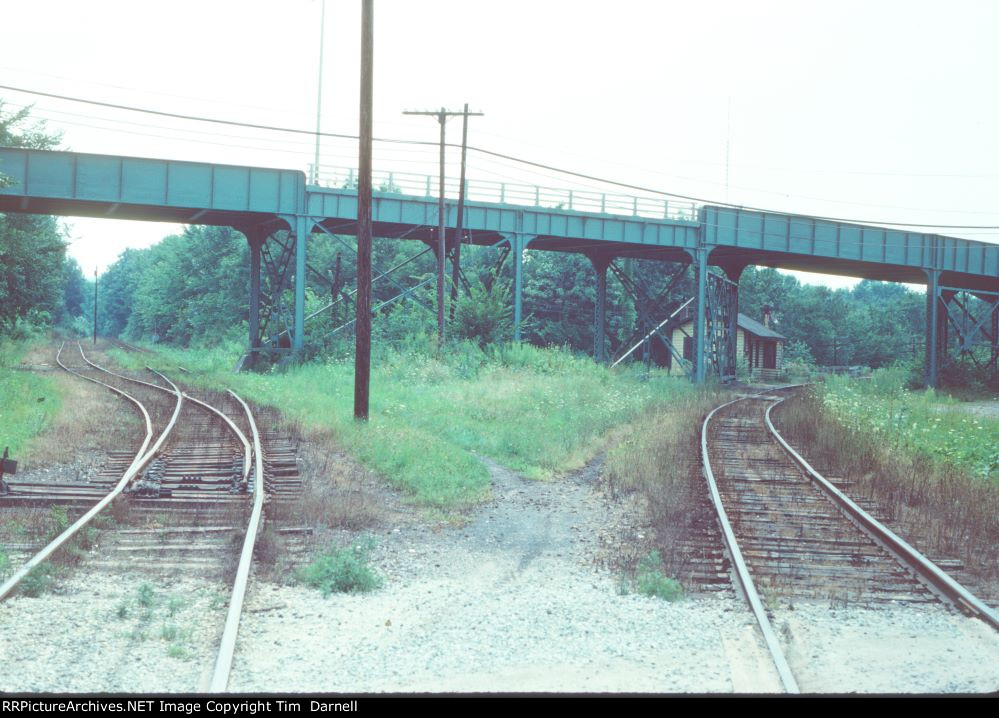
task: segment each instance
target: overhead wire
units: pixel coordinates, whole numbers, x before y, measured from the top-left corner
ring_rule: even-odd
[[[803,214],[789,211],[778,211],[758,206],[720,201],[698,196],[665,191],[632,183],[603,178],[587,173],[557,167],[546,163],[538,162],[475,146],[469,145],[468,151],[495,158],[508,160],[520,164],[602,184],[705,204],[835,222],[858,224],[872,224],[895,227],[910,227],[944,229],[978,229],[999,230],[999,225],[932,223],[874,220]],[[123,111],[137,112],[176,119],[304,135],[356,140],[359,136],[343,133],[319,132],[309,130],[199,116],[87,99],[0,84],[1,89],[65,101],[81,103]],[[440,147],[438,142],[389,138],[373,138],[375,142],[421,146]],[[453,143],[445,143],[449,147],[455,148],[460,146]]]

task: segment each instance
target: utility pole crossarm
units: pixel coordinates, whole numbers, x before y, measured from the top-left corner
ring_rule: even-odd
[[[466,106],[462,112],[449,111],[443,107],[435,111],[423,111],[411,110],[403,111],[404,115],[432,116],[436,118],[440,126],[439,190],[438,207],[438,229],[437,258],[438,262],[437,283],[438,344],[442,347],[445,343],[445,269],[446,253],[445,230],[445,150],[446,144],[445,127],[448,117],[455,116],[463,116],[467,125],[467,117],[484,113],[470,113]]]
[[[464,116],[468,117],[475,116],[484,116],[483,112],[468,112],[466,104],[466,109],[459,111],[450,111],[443,108],[439,110],[433,110],[421,111],[409,110],[403,111],[403,115],[433,116],[440,121],[455,116]]]

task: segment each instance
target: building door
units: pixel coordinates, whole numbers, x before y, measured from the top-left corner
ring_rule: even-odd
[[[763,369],[776,369],[776,341],[769,341],[763,343],[764,354],[763,359]]]

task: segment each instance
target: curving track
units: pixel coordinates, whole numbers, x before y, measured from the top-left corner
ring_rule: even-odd
[[[103,472],[92,482],[71,484],[11,483],[11,492],[1,500],[4,506],[41,506],[65,504],[85,511],[69,528],[29,559],[0,588],[0,599],[5,598],[32,569],[44,562],[115,500],[124,501],[130,519],[146,519],[139,528],[119,528],[109,534],[102,557],[89,562],[96,566],[188,571],[192,566],[235,575],[232,596],[210,689],[226,690],[243,600],[250,572],[255,541],[263,521],[264,498],[269,486],[284,494],[295,493],[298,473],[287,470],[288,457],[281,453],[273,467],[282,475],[265,482],[264,444],[249,406],[234,393],[201,399],[181,390],[163,374],[148,369],[158,382],[111,371],[89,359],[78,343],[80,362],[63,362],[64,343],[57,353],[57,363],[68,372],[109,389],[130,403],[143,417],[146,433],[136,450],[113,451]]]
[[[799,691],[761,600],[760,592],[802,599],[826,598],[846,604],[919,603],[942,601],[978,617],[999,630],[999,619],[991,610],[819,474],[783,440],[770,420],[770,410],[785,399],[781,396],[747,396],[719,406],[707,416],[702,427],[702,458],[706,477],[738,585],[751,606],[786,691],[795,693]]]

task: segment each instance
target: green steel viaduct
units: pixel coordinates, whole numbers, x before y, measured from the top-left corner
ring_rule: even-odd
[[[606,357],[603,337],[607,268],[614,257],[631,257],[689,264],[695,273],[696,298],[693,379],[701,382],[710,371],[724,374],[735,365],[735,329],[738,279],[745,266],[758,265],[926,285],[926,383],[936,387],[950,334],[962,351],[980,343],[990,347],[993,365],[999,351],[999,245],[945,236],[795,215],[704,205],[676,213],[665,204],[651,213],[637,197],[631,207],[573,198],[572,192],[555,206],[543,206],[539,187],[533,203],[504,196],[503,190],[489,201],[469,200],[465,206],[465,241],[484,246],[509,245],[514,262],[514,317],[518,338],[522,313],[523,253],[527,248],[582,253],[593,262],[597,292],[594,351],[597,360]],[[245,234],[251,249],[250,350],[260,346],[261,296],[261,255],[267,258],[276,232],[287,231],[294,239],[285,256],[294,289],[292,350],[303,348],[307,238],[312,233],[355,234],[357,222],[357,190],[310,185],[301,171],[54,151],[0,148],[0,173],[12,180],[0,189],[0,211],[229,226]],[[375,192],[372,211],[374,237],[437,241],[437,201],[429,186],[423,196],[391,192]],[[984,300],[985,313],[972,311],[967,294]],[[448,208],[445,224],[454,235],[456,207]],[[725,312],[713,312],[711,306],[724,294]]]

